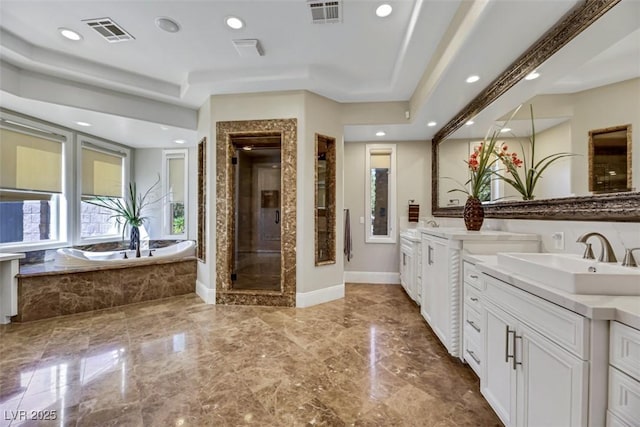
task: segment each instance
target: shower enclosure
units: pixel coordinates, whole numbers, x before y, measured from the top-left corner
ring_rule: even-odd
[[[235,290],[257,290],[280,291],[281,275],[281,223],[282,219],[281,200],[281,135],[268,136],[234,135],[231,140],[235,155],[232,159],[235,180],[234,209],[234,229],[232,259],[231,288]]]

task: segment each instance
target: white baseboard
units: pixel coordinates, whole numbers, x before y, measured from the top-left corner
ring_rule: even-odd
[[[196,283],[196,294],[207,304],[216,304],[216,294],[215,289],[211,289],[206,286],[201,282],[197,280]]]
[[[400,284],[400,277],[399,273],[393,272],[368,272],[348,271],[344,271],[344,283],[359,283],[382,284]]]
[[[307,307],[339,299],[344,298],[345,290],[344,284],[341,284],[305,293],[296,293],[296,307],[301,308]]]

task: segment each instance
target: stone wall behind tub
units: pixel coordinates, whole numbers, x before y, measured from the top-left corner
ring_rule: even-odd
[[[609,222],[587,221],[553,221],[531,220],[511,220],[486,218],[481,229],[490,230],[499,230],[512,232],[535,233],[541,236],[542,252],[583,254],[584,250],[584,245],[576,242],[579,236],[588,232],[598,232],[604,235],[610,242],[619,261],[623,259],[626,248],[640,247],[640,222]],[[465,227],[461,218],[436,218],[440,226]],[[554,241],[551,235],[556,232],[564,232],[565,249],[554,249]],[[600,252],[600,245],[597,239],[593,239],[593,248],[596,258]]]
[[[30,274],[18,274],[18,315],[11,320],[21,322],[36,320],[115,307],[129,304],[187,294],[195,292],[196,272],[196,258],[189,258],[177,261],[158,261],[137,265],[126,265],[103,267],[92,270]]]

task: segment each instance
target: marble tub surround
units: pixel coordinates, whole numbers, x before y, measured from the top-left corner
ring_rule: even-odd
[[[151,261],[147,264],[137,264],[133,266],[120,266],[62,271],[44,271],[27,274],[23,272],[18,275],[18,314],[11,320],[19,322],[24,322],[98,310],[139,302],[170,297],[194,292],[196,279],[196,261],[194,257],[185,260],[157,262]]]
[[[271,120],[227,121],[216,123],[216,300],[220,304],[255,304],[273,306],[295,306],[296,296],[296,277],[297,163],[297,119],[275,119]],[[235,183],[233,166],[230,160],[234,156],[233,136],[272,136],[280,134],[281,140],[281,252],[280,291],[249,290],[234,290],[231,283],[235,210],[234,205]]]
[[[195,294],[83,315],[0,327],[0,411],[52,409],[66,417],[56,425],[101,426],[105,425],[186,426],[230,426],[241,425],[274,426],[316,425],[321,426],[500,426],[500,422],[478,392],[478,381],[469,368],[450,358],[421,318],[417,308],[396,285],[347,285],[344,299],[304,309],[268,307],[205,305]]]

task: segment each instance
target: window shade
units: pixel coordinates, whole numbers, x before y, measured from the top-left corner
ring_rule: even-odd
[[[185,172],[185,162],[184,158],[168,158],[169,180],[169,190],[171,194],[171,202],[184,202]]]
[[[51,193],[62,193],[62,142],[47,139],[3,128],[0,128],[0,188],[10,190],[16,190],[35,191]]]
[[[123,157],[116,154],[111,154],[83,146],[82,149],[82,196],[122,197],[123,179]]]
[[[391,155],[388,153],[371,153],[370,166],[371,169],[390,169],[391,161]]]

